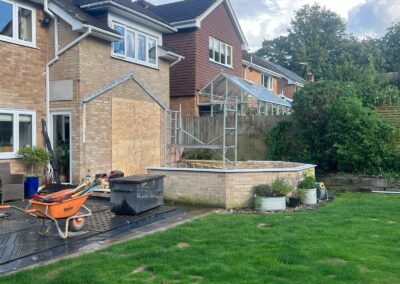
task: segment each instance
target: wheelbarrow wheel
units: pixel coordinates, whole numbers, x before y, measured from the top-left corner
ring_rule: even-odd
[[[52,223],[52,221],[44,218],[40,218],[37,222],[38,222],[38,231],[39,235],[44,236],[48,234],[50,230]]]
[[[69,222],[69,227],[71,231],[76,232],[80,231],[84,226],[85,224],[85,217],[77,217],[78,218],[71,219]],[[81,213],[77,213],[78,216],[80,215],[84,215]]]

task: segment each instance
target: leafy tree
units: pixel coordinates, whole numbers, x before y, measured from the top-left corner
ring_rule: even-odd
[[[262,44],[262,48],[257,51],[257,55],[266,59],[272,62],[276,63],[285,67],[291,69],[292,58],[292,47],[287,36],[281,36],[272,40],[264,40]]]
[[[398,23],[388,28],[387,32],[383,38],[382,39],[382,44],[385,56],[386,56],[388,64],[388,71],[391,72],[400,72],[400,23]]]

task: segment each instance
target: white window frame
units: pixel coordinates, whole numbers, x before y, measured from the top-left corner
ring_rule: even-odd
[[[262,80],[262,85],[266,88],[270,90],[273,90],[273,77],[271,75],[263,73]],[[265,77],[268,77],[269,78],[267,84],[267,86],[265,86]]]
[[[3,41],[16,44],[35,48],[36,46],[36,10],[33,8],[29,6],[23,4],[17,3],[7,0],[0,0],[2,2],[9,4],[11,4],[13,8],[13,37],[9,37],[2,35],[0,35],[0,41]],[[18,20],[18,8],[20,7],[29,10],[32,12],[32,40],[31,42],[22,40],[19,39]]]
[[[13,152],[0,152],[0,159],[8,159],[19,158],[19,157],[17,153],[20,148],[19,141],[19,115],[31,115],[32,117],[32,146],[36,146],[36,112],[34,111],[23,110],[7,109],[0,109],[0,114],[12,114],[13,116]]]
[[[208,49],[209,61],[226,67],[233,68],[233,47],[225,42],[224,42],[213,37],[209,36]],[[225,44],[225,50],[224,55],[225,53],[224,59],[225,57],[225,63],[222,63],[221,60],[221,52],[219,52],[220,60],[220,61],[214,60],[215,54],[214,46],[215,47],[217,41],[219,48],[224,44]],[[228,60],[228,47],[230,47],[231,51],[231,64],[227,64]],[[210,42],[213,41],[212,49],[213,51],[213,55],[211,59],[210,55]]]
[[[158,37],[147,34],[118,21],[112,21],[112,28],[115,28],[116,25],[125,28],[125,34],[124,43],[125,55],[114,53],[113,43],[111,43],[111,55],[113,58],[122,59],[122,60],[142,65],[149,67],[158,69],[159,65],[158,51],[157,49],[159,40]],[[135,39],[135,58],[127,57],[127,31],[134,33]],[[156,44],[156,63],[154,64],[149,62],[149,57],[148,53],[149,49],[149,39],[155,40]],[[143,36],[146,38],[145,53],[145,57],[146,57],[145,61],[139,60],[138,55],[139,57],[139,36]]]

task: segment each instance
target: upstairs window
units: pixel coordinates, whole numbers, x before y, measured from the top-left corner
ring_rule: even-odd
[[[232,46],[225,43],[212,37],[209,37],[209,60],[211,61],[225,66],[232,67]]]
[[[119,58],[129,61],[153,67],[157,67],[158,62],[157,57],[157,39],[148,35],[147,35],[123,25],[119,24],[114,24],[113,27],[122,37],[120,40],[113,42],[112,47],[112,55]]]
[[[5,0],[0,0],[0,40],[6,41],[29,46],[35,46],[35,10],[24,5],[12,2]]]
[[[263,86],[268,89],[271,90],[273,90],[273,77],[265,74],[263,74]]]

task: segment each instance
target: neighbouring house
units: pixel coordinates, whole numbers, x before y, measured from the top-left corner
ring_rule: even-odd
[[[150,11],[167,20],[179,32],[164,35],[164,43],[186,58],[183,62],[171,68],[170,79],[170,97],[171,109],[178,110],[181,106],[183,116],[198,116],[208,106],[202,106],[197,92],[223,71],[227,75],[242,77],[242,51],[247,49],[247,43],[229,0],[184,0],[177,2],[155,6],[143,1],[145,8]]]
[[[293,100],[293,94],[300,88],[304,87],[306,80],[288,69],[264,59],[254,54],[244,51],[243,54],[243,78],[264,86],[278,95]]]
[[[0,159],[10,161],[14,171],[21,171],[21,164],[16,154],[17,150],[24,145],[43,145],[40,120],[47,117],[50,136],[55,153],[63,169],[66,181],[77,181],[86,175],[118,169],[128,174],[143,173],[148,166],[160,165],[163,157],[164,131],[164,110],[169,108],[169,67],[183,58],[171,49],[164,46],[163,36],[178,31],[166,21],[136,2],[125,0],[103,1],[79,0],[63,0],[24,2],[0,1],[0,51],[3,64],[0,73]]]

